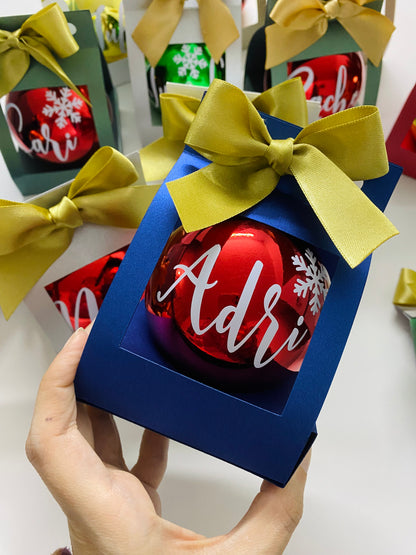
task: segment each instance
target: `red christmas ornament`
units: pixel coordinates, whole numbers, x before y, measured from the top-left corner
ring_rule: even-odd
[[[278,379],[279,369],[299,370],[321,310],[330,283],[328,273],[309,246],[267,225],[247,219],[233,219],[200,231],[187,234],[181,227],[173,233],[166,246],[146,288],[145,299],[150,328],[157,343],[179,368],[192,375],[221,384],[248,385],[268,383]]]
[[[404,149],[416,153],[416,118],[412,123],[409,130],[406,134],[400,146]]]
[[[288,62],[287,69],[289,78],[300,76],[303,82],[307,100],[318,100],[321,104],[320,117],[324,117],[342,110],[362,104],[362,90],[364,82],[364,62],[361,54],[354,52],[347,54],[339,54],[320,57],[302,61]]]
[[[411,125],[410,130],[413,137],[416,141],[416,119],[414,119]]]
[[[41,88],[24,91],[12,91],[6,98],[6,112],[7,120],[13,136],[21,149],[28,154],[37,158],[58,164],[69,164],[93,153],[99,145],[91,109],[85,101],[70,88],[62,87]],[[86,86],[79,86],[80,91],[88,99],[88,91]]]
[[[46,290],[58,309],[69,325],[74,331],[80,327],[85,327],[95,318],[107,292],[128,248],[127,246],[119,250],[103,257],[46,286]]]

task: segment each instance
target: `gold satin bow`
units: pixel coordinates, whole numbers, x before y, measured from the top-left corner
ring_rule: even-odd
[[[50,4],[27,19],[20,28],[12,32],[0,29],[0,97],[11,91],[23,78],[29,67],[31,57],[54,73],[66,84],[72,89],[89,105],[91,104],[83,95],[59,65],[51,51],[55,52],[60,58],[65,58],[74,54],[79,50],[79,46],[70,32],[67,21],[60,7],[56,4]]]
[[[153,0],[131,35],[133,39],[149,61],[150,65],[155,67],[163,54],[181,18],[185,0]],[[216,63],[218,63],[223,53],[239,36],[239,32],[229,9],[222,0],[198,0],[200,25],[203,39]]]
[[[148,182],[164,180],[183,151],[185,137],[200,105],[200,99],[184,95],[169,93],[161,93],[160,98],[163,132],[164,136],[141,149],[140,154],[145,177]],[[260,94],[252,101],[254,106],[260,111],[302,127],[307,124],[308,119],[306,99],[301,78],[297,77],[280,83]]]
[[[387,174],[388,164],[378,109],[373,106],[356,107],[328,116],[305,127],[295,139],[272,140],[264,122],[254,107],[239,89],[226,82],[215,80],[209,88],[186,137],[185,143],[213,162],[202,169],[167,184],[184,228],[188,232],[213,225],[243,212],[267,197],[275,188],[281,175],[293,175],[315,213],[338,250],[351,267],[355,267],[383,242],[399,232],[396,228],[353,182],[353,180],[371,179]]]
[[[395,28],[390,19],[373,9],[364,7],[370,0],[277,0],[270,14],[274,24],[266,26],[266,59],[265,68],[268,69],[284,62],[303,51],[322,37],[327,31],[329,21],[337,20],[351,36],[375,66],[379,65],[383,56],[385,49]]]
[[[416,272],[410,269],[406,268],[402,268],[400,274],[398,282],[396,288],[393,300],[393,304],[400,307],[416,307]]]
[[[136,170],[131,162],[119,152],[110,147],[103,147],[94,154],[80,171],[70,186],[68,192],[58,204],[48,209],[32,204],[0,200],[0,305],[7,320],[28,292],[52,264],[70,245],[75,229],[86,223],[131,228],[137,228],[158,187],[134,185],[138,177]]]

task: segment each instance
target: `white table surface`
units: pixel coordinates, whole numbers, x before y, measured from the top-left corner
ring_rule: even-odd
[[[413,555],[416,551],[415,517],[416,513],[416,360],[407,321],[395,311],[391,301],[401,267],[416,268],[416,181],[402,176],[387,210],[387,215],[401,231],[400,235],[379,248],[374,256],[367,284],[350,337],[329,394],[318,421],[319,436],[315,443],[306,491],[304,517],[286,551],[288,555]],[[56,547],[69,544],[65,517],[25,458],[24,446],[39,380],[53,357],[53,351],[49,341],[25,305],[21,305],[7,323],[0,314],[0,492],[0,555],[50,554]],[[234,525],[246,510],[260,483],[259,479],[241,470],[184,446],[172,443],[168,473],[161,488],[165,517],[208,535],[223,533]],[[396,29],[385,55],[378,103],[386,137],[416,80],[416,2],[412,0],[397,0]],[[134,118],[129,85],[119,89],[125,153],[135,150],[139,145],[132,122]],[[134,462],[141,433],[140,428],[121,421],[121,430],[128,462]],[[0,6],[0,15],[32,13],[40,9],[40,0],[3,1]],[[0,157],[0,199],[21,200],[20,195]]]

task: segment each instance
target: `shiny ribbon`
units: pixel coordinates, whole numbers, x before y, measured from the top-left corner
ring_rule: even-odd
[[[50,4],[27,19],[20,28],[12,32],[0,29],[0,97],[11,91],[21,80],[29,68],[31,57],[54,73],[66,84],[72,89],[89,105],[91,104],[82,94],[57,62],[52,52],[61,58],[66,58],[76,53],[80,48],[71,33],[66,19],[60,7],[56,4]]]
[[[389,172],[379,111],[375,106],[364,106],[349,109],[324,118],[305,127],[295,139],[273,140],[257,110],[239,89],[224,81],[214,80],[204,98],[186,137],[185,143],[213,162],[202,169],[167,184],[184,228],[187,232],[213,225],[243,212],[267,197],[275,188],[281,175],[293,175],[315,213],[338,250],[351,267],[355,267],[383,242],[398,233],[397,229],[368,198],[353,181],[379,177]]]
[[[163,54],[181,18],[185,0],[153,0],[131,35],[133,39],[149,61],[151,66],[155,67]],[[216,63],[218,63],[223,53],[239,36],[239,32],[229,9],[222,0],[198,0],[200,25],[203,39]]]
[[[138,177],[136,170],[129,160],[111,147],[103,147],[94,154],[80,171],[59,203],[48,209],[32,204],[0,200],[0,305],[6,318],[10,316],[28,292],[52,264],[70,245],[75,229],[86,223],[131,228],[137,228],[158,187],[134,185]]]
[[[409,320],[410,327],[415,351],[416,351],[416,315],[415,317],[416,309],[416,272],[407,268],[402,268],[400,274],[393,299],[393,303]]]
[[[391,20],[374,9],[364,7],[370,0],[277,0],[269,16],[275,23],[265,27],[266,37],[266,69],[280,64],[302,52],[326,34],[330,20],[337,20],[350,35],[364,52],[375,66],[379,65],[383,56],[385,49],[395,28]]]
[[[406,268],[402,268],[400,274],[398,282],[396,288],[393,300],[393,304],[400,307],[416,307],[416,272],[410,269]]]
[[[164,180],[183,151],[185,137],[200,105],[200,100],[190,96],[168,93],[162,93],[160,97],[163,131],[163,137],[144,147],[140,152],[141,160],[145,177],[148,182]],[[306,99],[301,78],[297,77],[281,83],[260,94],[252,101],[257,110],[302,127],[307,124],[308,119]]]

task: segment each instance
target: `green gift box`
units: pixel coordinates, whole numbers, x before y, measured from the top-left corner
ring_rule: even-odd
[[[243,69],[242,60],[241,37],[233,41],[226,49],[216,65],[204,39],[200,24],[198,3],[194,0],[189,0],[184,4],[180,19],[165,49],[157,63],[152,66],[133,38],[136,27],[145,15],[152,0],[124,0],[127,46],[133,98],[141,145],[145,146],[163,135],[159,103],[159,94],[165,92],[167,83],[175,83],[204,86],[208,87],[214,78],[224,79],[240,87],[242,83]],[[241,0],[224,0],[238,30],[241,35]]]
[[[59,76],[31,57],[29,68],[18,84],[1,100],[2,108],[0,112],[0,148],[6,164],[13,179],[24,196],[28,196],[44,192],[61,183],[72,179],[97,148],[106,145],[113,146],[120,149],[119,119],[116,93],[113,87],[110,76],[95,34],[90,11],[77,11],[64,14],[79,49],[76,53],[66,58],[56,57],[58,64],[75,85],[90,99],[91,107],[71,91]],[[76,138],[65,132],[66,122],[80,123],[85,114],[88,109],[90,132],[94,135],[89,150],[77,152],[77,140],[86,144],[85,134],[81,124]],[[22,130],[22,118],[29,117],[31,108],[35,115],[39,109],[43,115],[50,117],[50,126],[38,128],[29,122],[30,132],[23,138],[17,131]],[[0,29],[12,32],[20,28],[29,16],[0,17]],[[42,134],[42,130],[51,133],[51,128],[56,125],[62,132],[64,141],[58,144],[52,135]],[[15,97],[21,99],[22,105],[7,101]],[[19,127],[10,128],[8,122],[16,120]],[[67,156],[71,151],[75,151],[74,160]],[[36,109],[30,99],[36,96]],[[25,113],[29,110],[29,116]],[[41,98],[43,103],[39,104]]]
[[[313,72],[308,66],[302,75],[302,68],[316,62],[317,58],[336,55],[345,55],[349,57],[347,64],[355,64],[355,68],[350,71],[349,79],[362,80],[362,91],[351,92],[352,83],[347,84],[347,70],[345,65],[341,70],[337,67],[338,76],[334,81],[334,98],[327,102],[328,105],[334,105],[333,112],[359,104],[376,104],[381,74],[382,62],[376,65],[362,53],[362,49],[342,25],[335,19],[329,19],[326,33],[304,50],[281,63],[271,68],[271,84],[275,85],[285,80],[290,76],[301,75],[306,86],[306,71]],[[380,12],[383,4],[383,0],[376,0],[362,6]],[[275,5],[277,0],[268,0],[267,11],[267,24],[274,24],[270,17],[270,13]],[[350,87],[349,98],[347,94],[343,103],[340,90]],[[395,11],[386,6],[387,11],[391,17]],[[327,115],[332,111],[323,109],[323,115]],[[319,83],[313,87],[315,91],[321,87]],[[328,71],[325,67],[327,74],[321,78],[324,80],[328,78]],[[356,71],[362,66],[361,75]],[[294,73],[293,68],[298,68]],[[341,76],[340,71],[345,72]],[[305,63],[304,67],[301,62]]]

